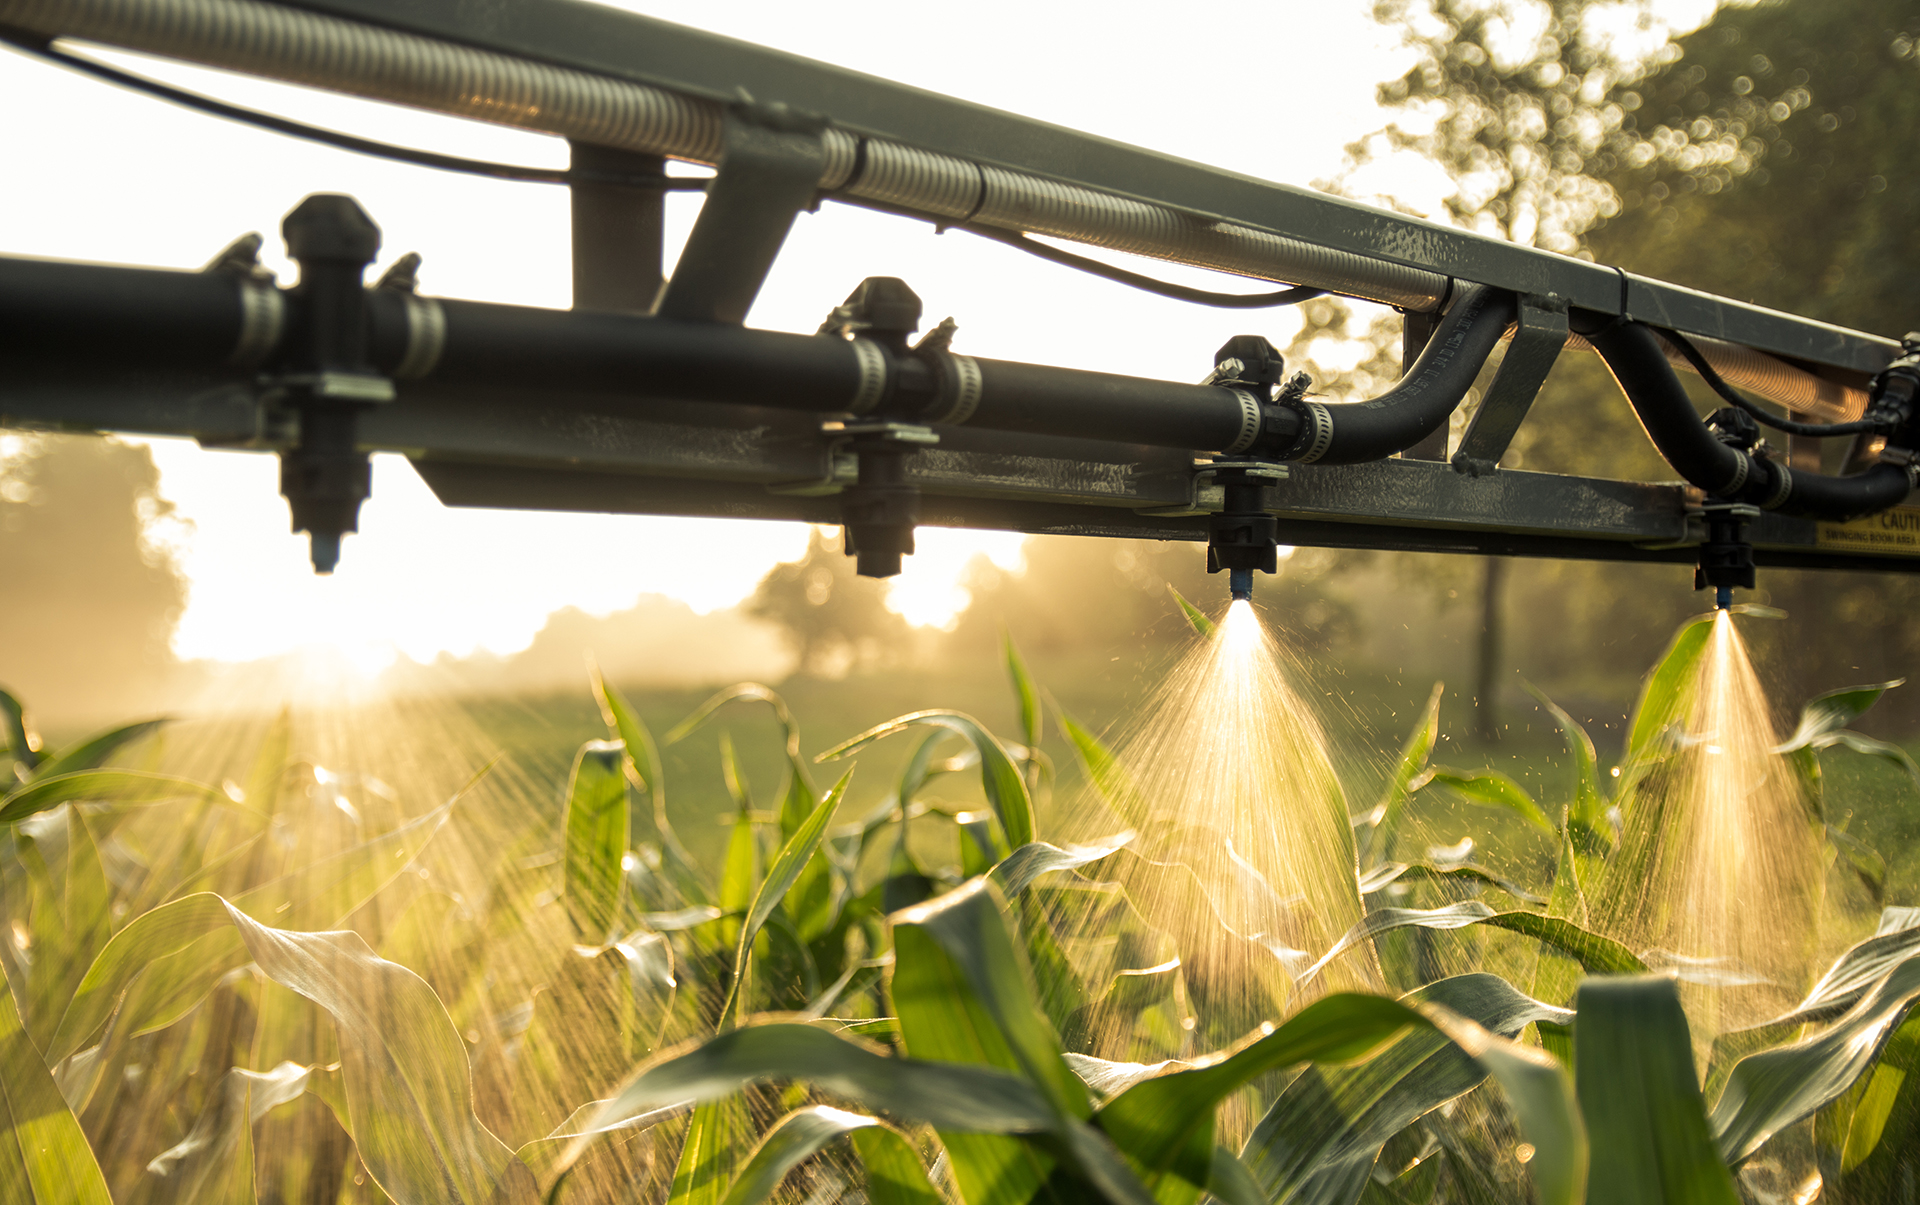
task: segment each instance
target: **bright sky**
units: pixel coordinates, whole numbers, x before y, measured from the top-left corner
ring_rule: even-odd
[[[378,458],[373,493],[331,579],[309,573],[304,538],[291,536],[273,457],[154,441],[164,491],[190,525],[177,534],[192,593],[175,642],[181,657],[252,659],[313,641],[336,644],[360,662],[524,648],[551,611],[569,605],[602,615],[657,591],[707,611],[739,602],[771,565],[803,551],[806,528],[787,524],[445,509],[400,457]],[[630,8],[1266,178],[1304,184],[1338,170],[1344,145],[1382,124],[1373,86],[1401,70],[1392,35],[1371,24],[1368,0],[1257,0],[1186,7],[1176,19],[1090,19],[1086,5],[1055,0],[987,0],[960,11],[929,5],[892,7],[884,20],[822,21],[815,6],[733,0],[634,0]],[[0,190],[0,252],[195,268],[245,230],[268,234],[268,265],[292,280],[277,237],[280,217],[309,191],[353,193],[386,231],[381,266],[410,249],[423,253],[422,290],[437,295],[560,307],[570,304],[565,191],[554,186],[486,182],[333,151],[179,109],[10,54],[0,54],[0,111],[9,112],[8,187]],[[900,275],[926,300],[929,323],[954,314],[965,352],[1178,379],[1198,379],[1225,336],[1257,329],[1284,346],[1298,319],[1230,314],[1154,299],[958,234],[936,238],[926,226],[832,205],[801,219],[748,322],[755,326],[807,331],[865,275]],[[129,56],[114,56],[138,71],[251,106],[378,138],[470,156],[563,166],[566,147],[555,139]],[[894,584],[890,604],[915,623],[946,623],[966,600],[955,578],[976,551],[1017,565],[1018,536],[921,529],[920,550]],[[698,202],[684,195],[671,201],[669,242],[683,238]],[[713,554],[722,522],[728,555]],[[1169,278],[1203,278],[1154,265]]]

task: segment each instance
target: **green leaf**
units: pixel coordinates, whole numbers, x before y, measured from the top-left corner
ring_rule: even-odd
[[[717,692],[667,734],[665,744],[675,744],[707,722],[722,706],[738,701],[767,703],[783,730],[785,753],[789,768],[780,815],[783,836],[790,838],[816,801],[800,746],[797,724],[786,702],[777,692],[757,683],[740,683]]]
[[[720,1205],[734,1172],[751,1136],[751,1122],[744,1103],[737,1095],[706,1101],[695,1108],[685,1133],[666,1205]]]
[[[1865,843],[1829,824],[1824,827],[1828,840],[1862,884],[1877,907],[1884,906],[1887,868],[1884,857]]]
[[[1838,744],[1860,754],[1879,757],[1891,762],[1906,774],[1910,782],[1920,785],[1920,765],[1900,746],[1847,730],[1843,730],[1816,737],[1811,743],[1812,747],[1823,749]]]
[[[625,747],[618,742],[589,741],[579,748],[570,773],[563,824],[563,897],[576,933],[594,945],[608,939],[619,920],[629,826]]]
[[[1317,1000],[1277,1028],[1218,1063],[1146,1079],[1125,1089],[1099,1110],[1094,1121],[1147,1173],[1171,1172],[1202,1188],[1207,1185],[1214,1159],[1215,1110],[1222,1101],[1262,1074],[1305,1062],[1343,1062],[1366,1057],[1423,1019],[1413,1008],[1383,996],[1342,993]]]
[[[1920,954],[1920,927],[1907,927],[1883,931],[1850,947],[1836,959],[1794,1010],[1754,1028],[1784,1028],[1831,1020],[1852,1008],[1894,970]],[[1887,909],[1886,913],[1898,913],[1898,909]]]
[[[210,1203],[214,1205],[255,1205],[253,1125],[273,1109],[303,1095],[312,1073],[309,1068],[285,1061],[270,1072],[257,1072],[237,1067],[228,1069],[186,1137],[148,1164],[150,1202]]]
[[[1431,1003],[1421,1010],[1431,1024],[1469,1055],[1499,1083],[1524,1137],[1535,1148],[1526,1168],[1537,1189],[1541,1205],[1579,1205],[1584,1199],[1589,1163],[1589,1148],[1570,1073],[1556,1058],[1538,1049],[1499,1037],[1478,1024]]]
[[[1444,693],[1444,683],[1436,681],[1425,709],[1406,741],[1378,802],[1368,815],[1372,830],[1367,857],[1369,865],[1383,861],[1390,856],[1401,816],[1424,770],[1438,736],[1439,709]]]
[[[902,716],[876,727],[820,755],[819,761],[833,760],[855,752],[880,739],[915,726],[932,726],[946,729],[967,739],[980,756],[981,785],[984,795],[996,815],[1007,847],[998,852],[1003,855],[1036,839],[1031,803],[1023,778],[1000,743],[975,720],[959,712],[932,710]]]
[[[719,1024],[721,1029],[729,1028],[735,1022],[744,994],[743,985],[747,978],[753,942],[769,915],[787,893],[809,859],[813,857],[852,776],[851,768],[815,807],[776,857],[755,894],[742,925],[734,962],[735,972],[727,1001],[723,1008]]]
[[[556,1163],[562,1171],[604,1135],[638,1129],[684,1111],[685,1107],[733,1095],[748,1084],[766,1080],[801,1080],[865,1108],[955,1131],[989,1134],[1038,1133],[1052,1126],[1054,1114],[1034,1086],[1019,1076],[990,1068],[885,1056],[871,1047],[807,1024],[772,1022],[740,1027],[715,1037],[689,1052],[646,1062],[574,1129],[572,1142]]]
[[[881,1126],[876,1118],[818,1105],[798,1109],[782,1118],[768,1131],[734,1180],[724,1199],[723,1205],[756,1205],[771,1198],[790,1170],[836,1140],[859,1130]]]
[[[5,1140],[0,1142],[0,1200],[23,1205],[112,1205],[107,1186],[87,1139],[23,1026],[10,985],[0,981],[0,1103],[5,1109]]]
[[[1423,881],[1440,882],[1458,880],[1483,884],[1497,888],[1528,904],[1545,905],[1549,901],[1521,885],[1473,862],[1438,864],[1425,862],[1409,863],[1388,862],[1376,865],[1358,880],[1358,889],[1363,896],[1373,894],[1398,881]]]
[[[1092,843],[1061,848],[1044,842],[1034,842],[1020,847],[991,869],[991,876],[1006,898],[1011,899],[1018,896],[1039,877],[1053,871],[1077,868],[1108,857],[1127,845],[1133,837],[1133,833],[1124,833]]]
[[[1103,742],[1079,724],[1056,704],[1055,713],[1060,727],[1073,746],[1088,776],[1103,799],[1124,821],[1137,829],[1144,826],[1150,818],[1149,805],[1128,772]]]
[[[0,734],[4,734],[7,742],[6,749],[13,757],[30,771],[39,765],[42,759],[41,755],[35,748],[35,739],[29,735],[24,708],[16,696],[0,688]]]
[[[1040,692],[1012,640],[1010,633],[1003,633],[1003,654],[1008,672],[1013,684],[1019,707],[1023,743],[1030,751],[1038,751],[1044,732],[1044,710]]]
[[[1906,680],[1902,678],[1882,683],[1841,688],[1821,694],[1808,701],[1803,707],[1798,725],[1791,736],[1773,751],[1779,753],[1789,753],[1802,747],[1817,746],[1819,738],[1839,731],[1870,709],[1887,690],[1903,685]]]
[[[1477,899],[1428,910],[1386,908],[1372,911],[1325,954],[1298,977],[1298,984],[1307,984],[1337,956],[1384,932],[1407,927],[1448,930],[1483,924],[1512,931],[1549,944],[1581,962],[1591,972],[1605,974],[1646,973],[1646,965],[1622,944],[1561,919],[1533,912],[1498,912]]]
[[[244,948],[223,919],[227,903],[211,893],[196,893],[166,903],[133,919],[107,942],[79,982],[55,1032],[48,1053],[55,1063],[71,1055],[107,1020],[137,975],[149,971],[123,1022],[134,1034],[172,1022],[195,1005],[220,977],[246,961]],[[249,915],[291,927],[310,929],[338,924],[405,870],[449,818],[456,799],[387,834],[317,862],[234,898],[233,905]]]
[[[1630,766],[1636,765],[1653,752],[1658,736],[1676,722],[1684,722],[1691,700],[1699,662],[1705,651],[1714,620],[1710,614],[1690,620],[1677,631],[1667,650],[1646,679],[1629,724],[1625,762]]]
[[[1446,788],[1468,802],[1511,811],[1533,826],[1551,835],[1558,831],[1525,790],[1505,774],[1489,769],[1476,772],[1466,772],[1444,767],[1434,767],[1430,782]]]
[[[1749,1055],[1734,1066],[1710,1119],[1721,1156],[1735,1165],[1752,1155],[1770,1136],[1834,1102],[1872,1067],[1884,1044],[1920,998],[1920,954],[1897,964],[1856,1002],[1850,1010],[1827,1030],[1796,1044]]]
[[[941,1196],[934,1188],[911,1141],[898,1131],[882,1124],[852,1130],[851,1140],[864,1172],[867,1198],[871,1205],[943,1205]]]
[[[1217,625],[1202,611],[1186,599],[1170,582],[1168,588],[1186,620],[1196,633],[1204,638],[1211,638],[1217,630]]]
[[[44,760],[34,768],[34,778],[45,778],[97,768],[120,749],[145,737],[171,721],[171,717],[160,717],[129,724],[97,734]]]
[[[1272,1202],[1352,1201],[1358,1197],[1382,1146],[1417,1118],[1476,1087],[1487,1075],[1472,1057],[1428,1024],[1412,1027],[1370,1059],[1346,1068],[1309,1067],[1282,1092],[1252,1133],[1241,1155]],[[1500,1036],[1511,1038],[1532,1022],[1569,1022],[1573,1014],[1528,998],[1494,975],[1476,973],[1438,981],[1401,998],[1410,1007],[1438,1004]]]
[[[1107,1140],[1083,1122],[1092,1114],[1086,1086],[1062,1057],[1058,1037],[1034,998],[1031,972],[1011,932],[997,888],[984,877],[893,916],[895,963],[890,996],[905,1048],[916,1059],[994,1067],[1017,1074],[1037,1087],[1052,1116],[1047,1143],[1015,1143],[940,1130],[963,1197],[970,1201],[1022,1200],[1052,1191],[1047,1184],[1057,1165],[1114,1200],[1144,1205],[1152,1199]]]
[[[110,802],[124,804],[152,804],[175,799],[201,799],[231,807],[240,807],[216,788],[169,775],[131,770],[86,770],[46,777],[37,777],[0,798],[0,824],[12,824],[67,802]]]
[[[1695,1072],[1687,1020],[1681,1008],[1676,981],[1662,976],[1587,979],[1578,991],[1574,1057],[1577,1094],[1594,1156],[1587,1188],[1589,1205],[1647,1205],[1651,1202],[1733,1205],[1740,1201],[1734,1183],[1713,1142]]]
[[[666,786],[662,761],[651,732],[622,693],[605,680],[597,666],[590,666],[590,676],[601,713],[611,735],[622,743],[626,756],[626,770],[633,784],[647,793],[649,806],[640,815],[650,820],[651,836],[658,840],[675,884],[696,903],[706,903],[709,895],[695,864],[677,836],[666,812]]]
[[[1597,755],[1592,740],[1581,725],[1530,682],[1522,682],[1526,689],[1552,717],[1563,735],[1575,773],[1575,783],[1573,795],[1565,810],[1563,828],[1578,825],[1592,841],[1604,841],[1610,827],[1605,814],[1607,803],[1600,785]]]
[[[381,1188],[398,1204],[532,1202],[538,1198],[530,1173],[474,1116],[466,1047],[432,989],[411,970],[379,958],[356,932],[298,933],[265,927],[229,904],[227,912],[257,967],[270,978],[325,1008],[336,1022],[351,1133],[362,1162]]]

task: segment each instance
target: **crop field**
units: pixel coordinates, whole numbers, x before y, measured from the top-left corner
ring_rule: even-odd
[[[1503,749],[1499,766],[1453,765],[1441,693],[1399,712],[1398,759],[1338,766],[1254,613],[1238,606],[1217,630],[1205,615],[1157,697],[1130,716],[1099,715],[1031,675],[1013,645],[965,710],[913,710],[824,748],[894,698],[885,691],[818,688],[799,705],[759,685],[634,703],[598,679],[578,700],[474,706],[435,751],[382,744],[383,721],[291,712],[255,724],[246,765],[203,772],[235,734],[170,741],[165,725],[141,722],[39,750],[9,698],[17,786],[5,797],[6,978],[7,1200],[52,1201],[1168,1202],[1615,1201],[1882,1199],[1915,1170],[1911,1005],[1920,997],[1920,912],[1894,906],[1874,835],[1897,835],[1915,789],[1909,756],[1848,728],[1886,686],[1835,691],[1809,703],[1793,733],[1771,734],[1737,628],[1765,618],[1691,621],[1650,674],[1617,756],[1560,712],[1556,749]],[[505,755],[465,769],[452,798],[411,796],[490,738]],[[1186,717],[1224,709],[1260,722],[1189,730]]]

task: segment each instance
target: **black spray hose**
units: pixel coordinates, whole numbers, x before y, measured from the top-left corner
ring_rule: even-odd
[[[1701,420],[1649,328],[1637,323],[1620,323],[1585,333],[1610,369],[1658,451],[1683,478],[1712,496],[1780,512],[1829,519],[1843,519],[1887,509],[1904,501],[1916,484],[1910,468],[1882,462],[1853,477],[1836,477],[1791,470],[1777,461],[1757,458],[1720,442]]]
[[[1424,350],[1401,381],[1378,397],[1358,403],[1328,405],[1304,399],[1289,405],[1300,417],[1300,432],[1278,458],[1302,463],[1351,464],[1382,459],[1416,444],[1449,420],[1503,335],[1518,315],[1514,294],[1488,286],[1466,288],[1450,308]]]

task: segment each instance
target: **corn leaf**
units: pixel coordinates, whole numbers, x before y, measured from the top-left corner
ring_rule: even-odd
[[[964,737],[974,748],[980,757],[981,783],[984,795],[1000,823],[1001,837],[1008,845],[996,852],[1001,856],[1036,839],[1031,802],[1022,776],[1001,744],[973,718],[958,712],[933,710],[913,713],[891,720],[821,754],[818,760],[825,761],[847,756],[882,738],[916,726],[940,727]]]
[[[754,895],[741,926],[734,963],[735,970],[728,998],[720,1017],[720,1028],[725,1029],[733,1024],[742,1002],[754,940],[771,913],[786,895],[808,860],[813,857],[852,776],[850,769],[814,808],[776,857]]]
[[[285,1062],[267,1073],[230,1067],[186,1137],[150,1162],[149,1201],[251,1205],[255,1203],[253,1126],[271,1110],[304,1094],[312,1070],[292,1062]]]
[[[174,776],[142,771],[93,769],[33,779],[0,798],[0,824],[12,824],[68,802],[111,802],[125,804],[151,804],[180,799],[198,799],[237,808],[227,796],[210,786]]]
[[[35,778],[47,778],[97,768],[122,748],[144,738],[171,721],[171,717],[160,717],[125,725],[102,732],[46,758],[33,768]]]
[[[4,734],[7,742],[6,749],[13,757],[30,771],[39,765],[42,760],[40,752],[34,747],[35,739],[29,735],[24,708],[16,696],[6,690],[0,690],[0,734]]]
[[[809,1106],[787,1114],[767,1132],[733,1181],[723,1200],[723,1205],[756,1205],[771,1198],[790,1170],[836,1140],[860,1130],[880,1126],[876,1118],[825,1106]]]
[[[1176,587],[1169,583],[1168,589],[1178,606],[1183,616],[1195,632],[1203,638],[1211,638],[1217,630],[1217,625],[1201,610],[1184,597]]]
[[[1214,1117],[1219,1104],[1258,1076],[1304,1062],[1346,1062],[1371,1055],[1411,1025],[1425,1024],[1419,1012],[1387,997],[1358,994],[1334,994],[1314,1002],[1279,1027],[1216,1064],[1147,1078],[1126,1088],[1100,1109],[1094,1120],[1148,1175],[1151,1186],[1157,1173],[1170,1172],[1198,1186],[1208,1187],[1214,1161]]]
[[[1407,739],[1379,800],[1367,817],[1372,827],[1367,854],[1369,866],[1390,857],[1399,821],[1412,794],[1416,790],[1438,736],[1439,709],[1444,693],[1444,683],[1436,681],[1425,709]]]
[[[1538,829],[1551,834],[1557,832],[1557,826],[1550,821],[1527,792],[1508,776],[1495,770],[1467,772],[1444,767],[1434,767],[1429,782],[1446,788],[1469,803],[1508,810]]]
[[[905,1135],[883,1124],[854,1129],[850,1138],[865,1174],[865,1189],[870,1205],[943,1205],[941,1196],[933,1187],[912,1143]]]
[[[1483,924],[1516,932],[1548,944],[1576,959],[1591,972],[1613,974],[1646,972],[1644,962],[1619,943],[1556,917],[1524,911],[1497,912],[1479,899],[1427,910],[1385,908],[1372,911],[1297,979],[1303,986],[1341,954],[1382,933],[1409,927],[1448,930]]]
[[[1575,1061],[1577,1095],[1594,1156],[1586,1193],[1589,1205],[1647,1205],[1651,1202],[1684,1202],[1688,1205],[1735,1205],[1739,1200],[1733,1180],[1715,1148],[1694,1068],[1687,1021],[1681,1008],[1676,981],[1663,977],[1590,978],[1578,989]]]
[[[1398,881],[1427,881],[1436,882],[1455,880],[1481,883],[1503,891],[1526,903],[1545,906],[1549,901],[1517,883],[1473,862],[1438,864],[1427,862],[1406,863],[1388,862],[1377,864],[1358,879],[1358,890],[1363,896],[1375,893]]]
[[[1055,704],[1056,721],[1073,746],[1085,771],[1104,801],[1128,824],[1136,828],[1144,826],[1150,818],[1150,807],[1129,773],[1106,745]]]
[[[1849,948],[1838,957],[1794,1010],[1754,1028],[1782,1028],[1831,1020],[1850,1010],[1871,990],[1897,968],[1920,955],[1920,926],[1884,931]],[[1889,915],[1903,910],[1886,909]]]
[[[1710,614],[1690,620],[1679,629],[1661,659],[1647,677],[1629,723],[1625,762],[1631,767],[1635,766],[1654,751],[1659,736],[1673,724],[1684,721],[1691,698],[1697,669],[1712,630],[1713,618]],[[1624,778],[1619,787],[1628,785]]]
[[[1005,897],[1011,899],[1018,896],[1040,876],[1058,870],[1077,868],[1108,857],[1127,845],[1134,835],[1129,832],[1088,844],[1059,847],[1043,842],[1036,842],[1021,846],[991,869],[991,876]]]
[[[152,968],[122,1023],[136,1033],[170,1024],[204,997],[218,979],[247,960],[243,946],[225,921],[226,901],[210,893],[194,893],[144,913],[115,933],[94,959],[67,1002],[47,1052],[56,1063],[72,1055],[106,1021],[136,977]],[[445,823],[457,799],[382,836],[319,861],[235,898],[232,905],[250,916],[293,928],[310,929],[337,924],[402,873]]]
[[[595,944],[606,940],[618,923],[629,829],[627,781],[625,775],[626,751],[619,742],[589,741],[578,750],[568,781],[563,827],[563,899],[577,935]]]
[[[732,1095],[704,1102],[694,1109],[683,1141],[666,1205],[721,1205],[736,1168],[751,1139],[751,1122],[743,1100]]]
[[[1271,1202],[1355,1202],[1383,1145],[1416,1119],[1481,1084],[1487,1073],[1453,1041],[1427,1024],[1412,1027],[1370,1059],[1350,1067],[1309,1067],[1282,1092],[1251,1134],[1241,1155]],[[1528,998],[1494,975],[1475,973],[1438,981],[1401,998],[1411,1008],[1435,1003],[1499,1036],[1510,1039],[1534,1021],[1567,1022],[1573,1014]]]
[[[817,800],[809,778],[806,762],[800,751],[800,740],[796,721],[784,699],[776,692],[758,683],[740,683],[717,692],[666,735],[665,744],[675,744],[703,725],[724,705],[738,701],[766,703],[772,710],[783,731],[785,754],[790,768],[779,815],[783,837],[791,837]]]
[[[1544,1051],[1499,1037],[1474,1022],[1431,1003],[1421,1009],[1427,1020],[1470,1056],[1499,1083],[1522,1132],[1535,1151],[1526,1165],[1542,1205],[1579,1205],[1584,1200],[1589,1164],[1589,1148],[1569,1069]]]
[[[1898,964],[1862,995],[1849,1011],[1826,1030],[1793,1045],[1754,1053],[1734,1065],[1710,1119],[1721,1156],[1734,1165],[1748,1158],[1774,1133],[1820,1110],[1851,1088],[1873,1065],[1885,1043],[1920,998],[1920,955]]]
[[[1044,709],[1039,689],[1018,652],[1009,633],[1003,633],[1003,657],[1016,694],[1020,717],[1023,744],[1031,751],[1037,751],[1044,736]]]
[[[646,792],[648,805],[638,813],[645,823],[636,844],[650,838],[657,840],[674,883],[693,903],[706,903],[710,895],[695,863],[679,840],[666,811],[667,796],[663,763],[651,732],[622,693],[605,680],[597,666],[589,666],[596,700],[611,735],[622,743],[626,756],[626,771],[632,783]]]
[[[9,984],[0,983],[0,1104],[5,1106],[5,1136],[0,1142],[0,1200],[21,1205],[112,1205],[107,1185],[85,1135],[23,1025]]]
[[[890,996],[906,1050],[917,1059],[992,1067],[1016,1074],[1037,1088],[1049,1111],[1047,1141],[1023,1142],[939,1129],[963,1197],[969,1202],[1070,1198],[1078,1191],[1073,1185],[1049,1183],[1057,1170],[1090,1184],[1112,1201],[1145,1205],[1153,1199],[1105,1137],[1084,1123],[1092,1111],[1086,1088],[1061,1055],[1058,1037],[1034,998],[1031,973],[1011,931],[997,888],[987,878],[977,878],[951,892],[894,915],[895,964]]]
[[[1570,715],[1530,682],[1522,682],[1528,692],[1552,717],[1563,735],[1575,776],[1573,795],[1564,810],[1563,828],[1574,827],[1584,843],[1606,842],[1609,827],[1605,815],[1607,804],[1600,783],[1596,750],[1589,735]]]
[[[1841,688],[1818,695],[1804,705],[1795,731],[1773,751],[1780,753],[1789,753],[1802,747],[1816,746],[1820,738],[1839,731],[1870,709],[1886,691],[1904,684],[1903,678],[1881,683]]]

